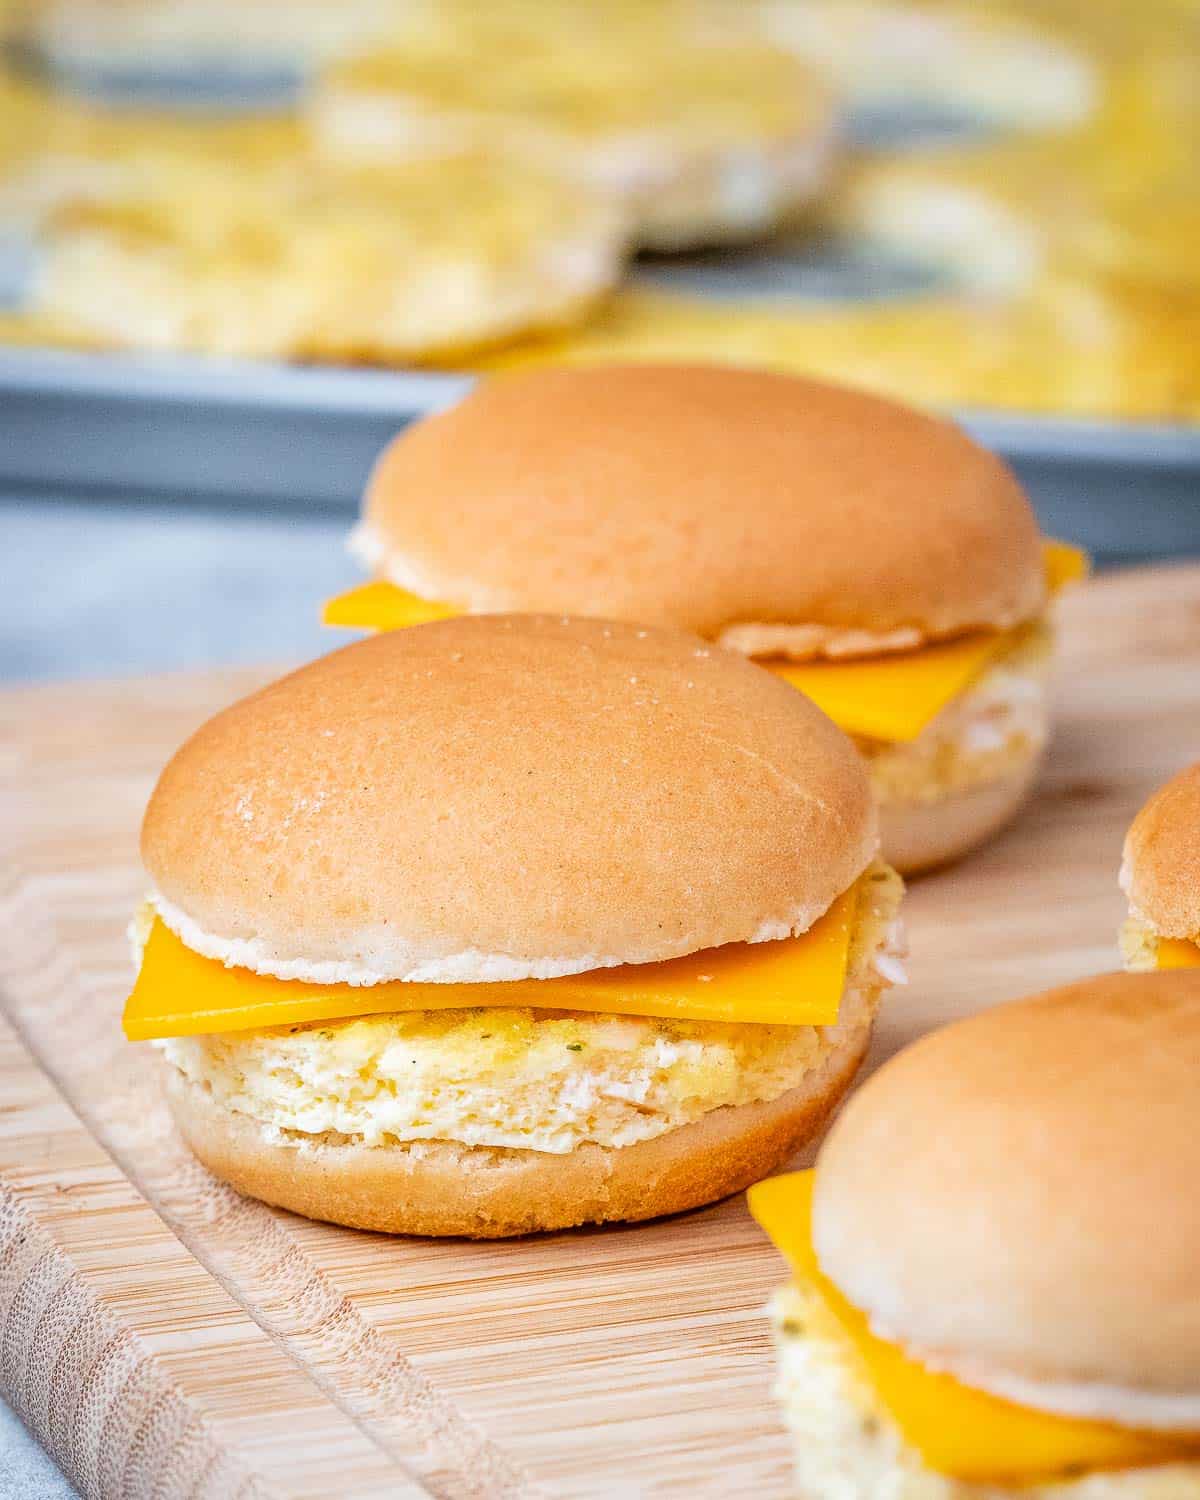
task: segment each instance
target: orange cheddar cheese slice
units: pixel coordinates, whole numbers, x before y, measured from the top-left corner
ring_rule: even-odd
[[[911,742],[954,699],[1015,644],[1016,632],[979,633],[909,652],[861,659],[763,663],[776,675],[801,691],[847,733],[893,743]]]
[[[1200,968],[1200,944],[1188,940],[1163,938],[1159,940],[1156,953],[1156,965],[1158,969]]]
[[[755,944],[735,943],[664,962],[599,969],[552,979],[478,983],[389,982],[371,986],[325,985],[276,978],[229,966],[191,951],[159,918],[154,921],[124,1014],[124,1031],[130,1040],[256,1029],[392,1012],[485,1007],[532,1007],[684,1020],[791,1025],[831,1025],[837,1021],[858,897],[856,886],[841,895],[809,931],[797,937]]]
[[[775,1176],[751,1188],[747,1198],[753,1215],[791,1266],[794,1278],[812,1297],[815,1332],[839,1345],[851,1366],[860,1373],[905,1440],[930,1470],[970,1483],[1021,1484],[1048,1481],[1081,1471],[1151,1466],[1200,1454],[1200,1435],[1155,1433],[1040,1412],[968,1387],[949,1375],[929,1370],[895,1344],[875,1336],[865,1315],[850,1303],[820,1270],[811,1237],[813,1171]]]
[[[462,612],[455,607],[425,600],[386,581],[378,580],[357,587],[326,601],[322,610],[322,623],[332,626],[366,629],[383,632],[452,617]]]
[[[1084,549],[1057,539],[1045,538],[1042,543],[1043,561],[1047,590],[1053,596],[1069,585],[1085,580],[1091,571],[1091,559]]]

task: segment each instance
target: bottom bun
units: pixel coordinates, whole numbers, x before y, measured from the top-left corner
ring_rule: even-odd
[[[1039,758],[1036,754],[1018,770],[999,779],[931,802],[883,803],[880,808],[881,856],[904,876],[922,873],[960,858],[993,836],[1014,817],[1028,795],[1038,768]]]
[[[782,1165],[821,1129],[851,1083],[871,1038],[866,1018],[825,1059],[804,1084],[771,1101],[718,1108],[694,1122],[632,1145],[615,1148],[586,1143],[565,1154],[425,1141],[370,1147],[342,1137],[303,1138],[293,1131],[268,1135],[257,1121],[216,1104],[208,1090],[170,1068],[166,1090],[172,1113],[186,1143],[205,1166],[240,1192],[306,1216],[358,1228],[413,1235],[497,1238],[603,1222],[644,1220],[701,1206],[742,1190]]]

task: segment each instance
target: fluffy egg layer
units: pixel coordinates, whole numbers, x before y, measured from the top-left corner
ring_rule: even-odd
[[[865,757],[874,793],[881,805],[928,803],[999,780],[1023,767],[1044,748],[1049,732],[1049,681],[1053,643],[1053,630],[1045,621],[1019,634],[1012,650],[1003,655],[926,726],[916,739],[900,744],[857,738]]]

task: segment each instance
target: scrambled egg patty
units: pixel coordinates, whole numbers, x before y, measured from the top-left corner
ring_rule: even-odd
[[[560,8],[552,17],[535,8],[448,7],[438,27],[416,26],[389,47],[366,52],[327,71],[316,90],[312,113],[318,137],[337,153],[394,153],[412,139],[497,142],[562,160],[569,174],[603,186],[629,204],[642,239],[665,248],[762,229],[811,196],[824,181],[836,131],[832,99],[806,65],[787,50],[774,47],[745,24],[701,26],[697,13],[636,5],[604,10],[602,25],[586,7]]]
[[[656,23],[614,33],[592,27],[586,19],[566,30],[496,24],[495,18],[475,11],[472,21],[450,36],[408,38],[405,46],[363,53],[332,70],[324,81],[331,94],[351,98],[358,94],[392,96],[412,109],[446,113],[450,120],[480,127],[542,129],[581,142],[642,138],[644,151],[678,142],[688,148],[762,141],[809,129],[824,116],[824,93],[811,85],[811,75],[786,52],[739,30],[722,35],[718,44],[696,42]],[[498,46],[507,48],[505,68],[488,67]]]
[[[829,1313],[793,1282],[778,1293],[770,1308],[780,1367],[776,1389],[793,1440],[798,1492],[812,1500],[996,1500],[1019,1495],[1024,1500],[1194,1500],[1200,1489],[1200,1468],[1185,1463],[1093,1474],[1034,1485],[1010,1486],[959,1481],[931,1471],[905,1442],[868,1385],[844,1355],[842,1345],[826,1330]]]
[[[1020,633],[1014,646],[950,704],[911,743],[895,744],[859,739],[858,744],[866,757],[873,791],[881,804],[928,803],[998,780],[1023,766],[1044,747],[1048,736],[1048,682],[1052,650],[1052,631],[1048,624],[1041,622]]]
[[[1135,972],[1151,972],[1158,968],[1158,953],[1161,935],[1143,915],[1131,908],[1129,915],[1121,925],[1118,936],[1119,946],[1125,969]]]
[[[227,1108],[241,1112],[276,1130],[321,1135],[331,1132],[371,1145],[427,1139],[565,1153],[587,1140],[607,1146],[626,1146],[684,1125],[719,1107],[773,1099],[801,1083],[850,1030],[860,1027],[897,971],[902,942],[895,915],[903,889],[899,876],[877,864],[864,876],[839,1024],[829,1027],[686,1022],[516,1008],[392,1014],[332,1023],[171,1039],[158,1043],[167,1060]]]
[[[230,161],[215,143],[171,139],[165,147],[117,141],[111,151],[66,151],[66,164],[49,156],[30,172],[44,182],[56,172],[66,185],[50,193],[36,224],[30,310],[84,336],[117,346],[181,349],[240,356],[421,360],[500,340],[574,317],[616,279],[626,243],[623,217],[606,196],[543,167],[478,151],[354,167],[320,161],[294,140],[269,138]]]

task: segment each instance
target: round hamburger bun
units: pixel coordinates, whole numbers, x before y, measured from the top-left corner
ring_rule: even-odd
[[[1200,1133],[1195,1124],[1200,1079],[1200,971],[1100,976],[990,1010],[926,1037],[885,1065],[848,1104],[819,1155],[814,1203],[814,1242],[823,1269],[850,1301],[867,1313],[876,1332],[970,1384],[1042,1409],[1142,1426],[1200,1429]]]
[[[731,368],[676,365],[596,366],[511,373],[480,384],[459,405],[406,429],[381,456],[369,482],[355,547],[377,573],[422,596],[473,611],[533,608],[680,626],[755,655],[904,649],[981,627],[1008,628],[1037,614],[1046,599],[1038,525],[1021,487],[1008,467],[950,423],[880,398],[814,380]]]
[[[1134,819],[1125,839],[1122,884],[1134,908],[1143,914],[1163,937],[1200,941],[1200,761],[1177,774],[1154,794]]]
[[[590,1223],[644,1220],[686,1210],[740,1192],[784,1162],[819,1132],[851,1083],[869,1041],[869,1027],[850,1031],[802,1085],[772,1100],[714,1109],[694,1122],[632,1145],[614,1147],[588,1142],[565,1154],[434,1141],[375,1147],[338,1139],[280,1141],[244,1114],[220,1107],[205,1089],[171,1069],[167,1084],[168,1101],[180,1133],[200,1162],[241,1192],[295,1212],[357,1228],[396,1233],[486,1239],[571,1228]]]
[[[281,978],[360,983],[397,979],[460,981],[547,977],[612,965],[662,960],[730,942],[774,938],[806,930],[863,871],[877,848],[876,818],[865,773],[852,743],[799,693],[736,655],[674,631],[544,616],[462,617],[374,637],[319,659],[215,716],[180,749],[163,772],[146,811],[141,849],[164,918],[195,951]]]

